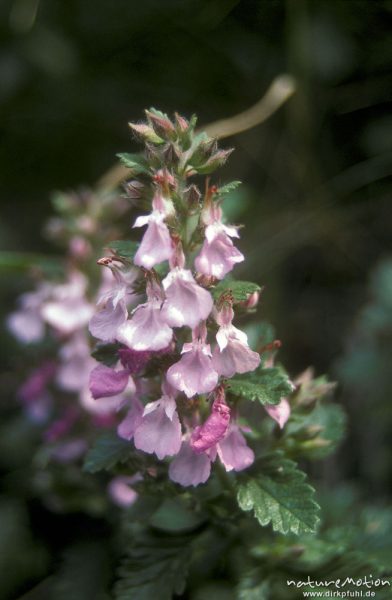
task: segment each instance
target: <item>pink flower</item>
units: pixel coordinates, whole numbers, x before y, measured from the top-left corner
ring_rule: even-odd
[[[218,442],[217,449],[218,455],[227,472],[233,470],[240,471],[250,466],[254,461],[254,453],[252,449],[247,446],[245,439],[239,428],[236,424],[231,424],[226,436]]]
[[[139,473],[133,476],[127,476],[119,475],[113,478],[110,482],[108,488],[109,495],[114,503],[118,506],[125,508],[130,506],[137,500],[138,496],[137,492],[130,487],[131,485],[136,483],[142,479],[142,477]]]
[[[168,369],[167,375],[167,379],[172,386],[177,389],[184,392],[189,399],[196,394],[208,393],[214,389],[218,380],[218,374],[214,369],[212,364],[210,346],[202,339],[194,339],[193,343],[185,343],[182,352],[182,358]]]
[[[282,430],[288,420],[290,416],[291,412],[291,408],[289,403],[286,398],[282,398],[280,402],[276,405],[265,405],[264,407],[270,417],[276,421]]]
[[[161,301],[157,300],[150,300],[146,303],[138,306],[134,312],[132,318],[119,327],[117,334],[117,340],[123,343],[130,348],[137,351],[154,350],[162,350],[168,346],[172,338],[173,333],[171,328],[166,324],[161,311]]]
[[[71,336],[68,342],[61,347],[59,353],[60,364],[57,371],[56,378],[56,382],[59,387],[66,391],[74,391],[79,392],[88,384],[89,374],[95,363],[90,354],[90,349],[86,337],[83,332],[77,332]]]
[[[127,304],[138,297],[134,293],[132,286],[138,274],[135,268],[127,273],[123,273],[113,260],[104,258],[101,264],[110,268],[104,270],[104,279],[98,303],[100,309],[91,319],[89,325],[89,329],[92,335],[97,338],[104,341],[112,341],[116,339],[117,331],[120,326],[126,322],[128,315]]]
[[[67,335],[87,325],[94,312],[93,306],[87,301],[85,297],[87,286],[87,280],[83,274],[77,271],[70,272],[69,282],[53,287],[52,299],[44,303],[41,313],[44,320],[62,334]]]
[[[164,215],[158,212],[154,211],[150,215],[138,217],[135,222],[134,227],[141,227],[147,224],[148,226],[143,238],[134,258],[134,264],[149,269],[162,262],[169,259],[173,251],[170,234],[167,226],[164,221]]]
[[[117,333],[117,340],[123,343],[130,348],[137,351],[155,350],[154,351],[162,350],[168,347],[173,335],[172,329],[167,325],[163,317],[161,309],[163,298],[163,294],[162,290],[156,281],[150,280],[147,284],[147,303],[139,305],[133,312],[132,318],[124,323],[119,329]]]
[[[159,459],[177,454],[181,446],[181,426],[176,408],[176,404],[173,394],[174,390],[170,390],[169,386],[163,385],[162,389],[163,395],[158,401],[152,402],[146,405],[140,425],[136,429],[134,436],[135,447],[147,453],[155,453]]]
[[[222,387],[220,387],[217,393],[209,416],[202,426],[199,426],[195,428],[191,437],[190,445],[195,452],[199,454],[215,446],[225,435],[228,429],[230,421],[230,410],[225,401],[224,391]]]
[[[117,432],[120,437],[127,440],[131,440],[133,437],[137,428],[138,428],[141,423],[144,411],[144,407],[137,396],[136,394],[130,401],[130,408],[126,416],[117,428]]]
[[[189,441],[183,441],[180,451],[171,463],[169,467],[169,476],[171,480],[183,486],[196,486],[207,481],[210,475],[211,469],[211,461],[209,457],[205,452],[198,454],[196,454],[189,444]]]
[[[251,350],[248,345],[246,334],[232,325],[233,311],[231,307],[224,307],[217,317],[217,321],[221,325],[216,336],[218,344],[213,353],[213,365],[218,374],[227,377],[231,377],[236,373],[243,373],[254,370],[260,365],[260,357],[258,353]]]
[[[14,336],[20,341],[24,343],[31,343],[40,341],[43,337],[45,332],[45,325],[41,313],[41,309],[44,302],[50,295],[52,288],[49,284],[41,284],[35,292],[23,293],[18,302],[20,309],[10,314],[7,319],[7,326]]]
[[[206,238],[199,254],[195,260],[195,266],[198,271],[205,275],[223,279],[227,273],[233,269],[234,265],[244,260],[244,256],[233,244],[231,237],[239,237],[236,226],[227,226],[222,223],[222,213],[221,208],[216,205],[212,205],[204,211],[203,220],[206,225],[205,234]]]
[[[124,390],[128,383],[129,378],[129,374],[127,370],[123,370],[117,371],[103,364],[99,364],[90,374],[90,379],[89,388],[94,399],[96,399],[118,395]]]
[[[166,277],[162,283],[166,294],[166,298],[162,310],[165,319],[168,325],[172,327],[181,327],[185,325],[193,328],[197,326],[200,321],[207,319],[212,309],[213,301],[210,293],[196,283],[190,271],[176,266]]]

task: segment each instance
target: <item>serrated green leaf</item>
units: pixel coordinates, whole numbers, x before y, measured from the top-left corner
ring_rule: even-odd
[[[85,472],[94,473],[104,470],[111,470],[116,464],[126,462],[132,458],[137,459],[135,451],[131,443],[119,437],[114,433],[106,433],[98,438],[87,453],[83,468]]]
[[[218,192],[217,192],[219,196],[223,196],[229,193],[234,190],[242,184],[242,182],[238,180],[235,180],[223,186],[218,188]]]
[[[145,174],[150,174],[147,161],[145,159],[141,154],[121,153],[116,155],[122,164],[126,167],[132,171],[132,175]]]
[[[246,301],[249,295],[255,292],[259,292],[261,289],[261,287],[255,283],[245,281],[227,280],[219,283],[213,290],[213,295],[216,300],[222,293],[230,291],[232,294],[234,302],[237,303]]]
[[[237,498],[240,508],[245,511],[253,510],[255,516],[261,525],[265,526],[271,523],[273,530],[285,534],[292,533],[296,534],[315,533],[319,520],[318,512],[320,508],[314,499],[315,490],[305,481],[307,475],[299,470],[295,462],[276,454],[270,457],[263,466],[262,474],[256,479],[251,479],[239,486]]]
[[[227,386],[228,391],[234,395],[253,401],[258,401],[262,404],[278,404],[281,398],[290,394],[293,390],[293,386],[288,377],[281,369],[275,367],[271,368],[259,369],[255,372],[242,377],[239,376],[228,381]]]
[[[97,343],[91,354],[94,359],[110,367],[113,366],[117,363],[118,359],[118,354],[119,344],[115,343]]]
[[[139,245],[138,242],[131,241],[127,240],[115,240],[107,243],[107,248],[111,250],[118,256],[124,258],[128,260],[133,260],[135,254]]]
[[[172,600],[174,594],[180,594],[184,591],[190,552],[190,538],[185,536],[181,537],[168,536],[164,537],[151,534],[144,534],[143,537],[139,536],[133,538],[133,543],[127,552],[127,556],[123,561],[119,571],[119,579],[116,584],[114,592],[115,600],[151,600],[155,598],[161,600]]]

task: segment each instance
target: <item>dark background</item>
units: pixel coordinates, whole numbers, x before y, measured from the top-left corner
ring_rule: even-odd
[[[235,273],[265,285],[260,315],[274,324],[283,343],[281,358],[293,376],[312,364],[318,374],[327,372],[340,382],[338,397],[349,413],[348,441],[341,452],[329,481],[352,480],[374,498],[385,499],[391,484],[390,434],[392,381],[389,367],[392,324],[392,271],[390,264],[391,205],[389,178],[392,172],[391,62],[392,2],[377,0],[142,0],[15,0],[3,1],[0,8],[2,47],[0,58],[0,149],[2,210],[1,243],[3,250],[50,252],[56,251],[41,234],[43,222],[51,215],[50,193],[56,189],[69,190],[92,184],[112,165],[117,151],[137,151],[126,122],[142,118],[143,109],[152,105],[168,113],[198,114],[200,125],[241,112],[259,99],[277,74],[290,73],[297,81],[297,94],[263,125],[224,141],[237,149],[216,182],[241,179],[244,183],[228,207],[231,220],[246,224],[240,245],[248,259]],[[2,274],[2,312],[9,311],[27,280],[8,272]],[[13,358],[6,342],[1,351],[6,377]]]

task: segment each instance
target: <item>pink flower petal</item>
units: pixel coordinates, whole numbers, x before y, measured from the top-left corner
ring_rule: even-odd
[[[173,327],[181,327],[186,325],[192,328],[196,327],[200,321],[207,319],[212,309],[213,301],[210,293],[196,283],[190,271],[184,269],[174,268],[162,282],[166,293],[166,299],[162,311],[167,324]]]
[[[191,438],[190,444],[193,450],[198,454],[211,448],[217,444],[225,435],[228,429],[230,421],[230,409],[222,398],[217,397],[213,404],[211,412],[209,416],[202,426],[195,428]]]
[[[244,260],[244,256],[233,244],[230,238],[223,232],[213,238],[211,242],[205,240],[201,250],[195,261],[195,266],[198,271],[204,275],[211,276],[222,279],[233,269],[234,265]]]
[[[89,388],[94,399],[96,399],[113,396],[121,393],[127,385],[129,378],[129,373],[125,370],[117,371],[105,365],[100,364],[91,372],[90,377]]]
[[[210,475],[211,467],[211,463],[210,459],[206,453],[196,454],[192,449],[187,441],[184,441],[179,452],[170,465],[169,470],[169,476],[171,480],[183,486],[196,486],[207,481]]]
[[[120,301],[117,304],[115,308],[111,299],[106,304],[106,306],[97,312],[91,319],[89,325],[89,330],[92,335],[98,339],[105,341],[112,341],[116,339],[117,331],[120,326],[126,322],[128,314],[125,303]]]
[[[165,322],[161,312],[159,303],[153,302],[149,302],[139,306],[130,319],[119,328],[117,335],[117,339],[133,350],[141,351],[150,350],[162,350],[168,346],[172,338],[173,333],[171,328]]]
[[[174,400],[164,397],[154,403],[153,410],[144,413],[141,423],[136,430],[134,436],[135,447],[147,453],[155,453],[159,459],[177,454],[181,446],[181,426],[177,412],[169,410],[166,404],[173,402],[175,406]],[[167,415],[172,414],[171,418]]]
[[[134,264],[149,269],[162,262],[169,259],[173,251],[171,237],[167,226],[163,221],[163,215],[152,213],[149,218],[148,226],[143,238],[134,258]],[[141,221],[140,224],[136,226],[141,226]]]
[[[291,412],[291,408],[289,403],[286,398],[282,398],[280,402],[276,405],[265,405],[264,407],[270,417],[276,421],[281,429],[282,429],[288,420],[290,416]]]
[[[212,360],[208,355],[209,347],[195,344],[191,350],[182,355],[180,360],[169,368],[167,374],[167,379],[173,387],[183,392],[190,398],[197,394],[207,393],[213,390],[216,386],[218,379],[218,375],[212,365]]]
[[[218,455],[226,470],[227,471],[235,470],[236,471],[240,471],[250,466],[254,461],[254,453],[252,449],[247,446],[246,441],[244,437],[237,426],[233,425],[228,434],[217,446]]]

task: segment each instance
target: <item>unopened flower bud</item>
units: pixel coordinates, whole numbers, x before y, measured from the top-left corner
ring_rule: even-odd
[[[144,186],[140,181],[136,180],[133,180],[126,182],[123,186],[124,189],[127,197],[133,200],[137,200],[141,198],[143,192]]]
[[[158,136],[162,137],[164,139],[171,138],[175,137],[176,132],[173,124],[167,116],[162,113],[158,114],[154,111],[150,110],[146,110],[145,112],[148,119]]]
[[[163,142],[162,138],[158,136],[152,127],[146,124],[142,123],[129,123],[130,128],[143,140],[155,144],[160,144]]]

